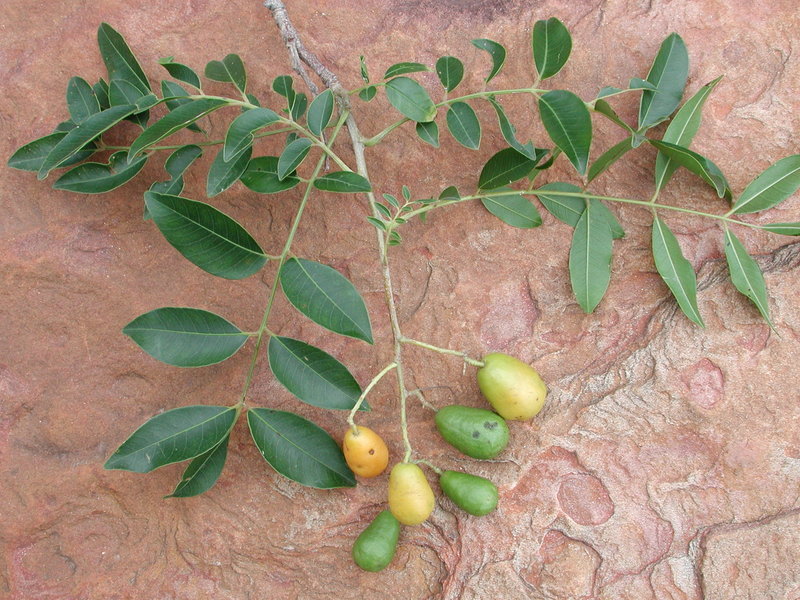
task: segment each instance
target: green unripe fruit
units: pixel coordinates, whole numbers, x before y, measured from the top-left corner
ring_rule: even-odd
[[[498,489],[491,481],[485,478],[471,474],[453,471],[444,471],[440,477],[440,485],[446,496],[452,500],[455,504],[468,513],[477,516],[483,516],[495,510],[498,502]]]
[[[395,555],[400,532],[400,524],[389,510],[384,510],[376,516],[372,522],[357,538],[352,549],[352,555],[355,562],[359,567],[367,571],[376,572],[386,568]]]
[[[484,409],[456,405],[452,405],[440,409],[435,416],[435,422],[438,429],[445,440],[463,453],[473,458],[484,459],[494,458],[506,447],[509,437],[509,429],[503,418],[494,412]]]
[[[539,375],[533,368],[513,357],[500,353],[492,353],[483,358],[484,366],[477,371],[478,383],[482,393],[498,413],[507,420],[529,420],[539,413],[544,404],[547,393],[547,389]]]

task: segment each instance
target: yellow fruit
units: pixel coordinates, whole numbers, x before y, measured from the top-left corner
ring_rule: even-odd
[[[421,468],[415,464],[409,463],[400,463],[394,466],[390,474],[388,497],[389,508],[391,512],[399,522],[405,525],[418,525],[427,519],[433,511],[435,500],[433,492]]]
[[[380,436],[369,428],[362,426],[357,426],[357,434],[350,426],[344,436],[343,452],[348,465],[356,475],[367,478],[379,476],[387,468],[389,457],[388,448]]]
[[[497,413],[507,420],[529,420],[541,411],[547,394],[547,388],[537,372],[533,368],[513,357],[500,353],[487,354],[483,359],[485,365],[478,370],[477,377],[480,389]]]

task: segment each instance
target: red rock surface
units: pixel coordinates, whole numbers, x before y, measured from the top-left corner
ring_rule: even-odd
[[[680,316],[649,255],[649,214],[633,206],[613,206],[629,235],[615,244],[614,280],[596,313],[584,316],[570,293],[566,268],[570,229],[546,215],[544,227],[531,231],[511,230],[474,204],[451,207],[403,229],[405,243],[391,255],[401,322],[405,334],[479,355],[490,350],[509,352],[537,366],[552,390],[546,408],[532,423],[513,423],[510,447],[495,461],[477,462],[457,456],[437,438],[430,413],[412,404],[409,429],[416,451],[441,465],[489,476],[500,486],[499,511],[481,519],[465,516],[444,498],[426,525],[404,529],[396,560],[380,575],[359,571],[348,557],[353,538],[384,505],[386,475],[348,490],[316,491],[288,482],[262,461],[242,422],[235,428],[225,471],[215,488],[196,499],[164,500],[182,471],[176,464],[145,476],[102,469],[102,463],[136,426],[160,410],[196,403],[233,403],[250,359],[246,351],[221,364],[196,371],[172,368],[150,359],[119,331],[133,317],[162,305],[193,305],[220,313],[247,330],[257,327],[273,271],[236,283],[213,278],[184,261],[141,216],[141,193],[164,172],[154,160],[134,182],[107,195],[81,196],[54,190],[31,174],[5,169],[2,179],[0,422],[0,597],[13,599],[244,598],[305,599],[373,597],[407,599],[799,600],[800,596],[800,420],[798,349],[800,334],[800,245],[745,229],[740,236],[764,268],[777,333],[773,334],[727,279],[719,226],[691,215],[664,214],[698,272],[704,331]],[[358,55],[365,54],[374,77],[399,59],[432,63],[442,54],[460,56],[471,74],[461,89],[478,89],[488,61],[468,40],[487,36],[509,47],[508,65],[493,85],[510,88],[530,80],[529,37],[534,20],[556,15],[569,26],[575,41],[572,60],[552,82],[589,98],[601,87],[644,76],[661,40],[672,30],[684,36],[691,57],[688,92],[722,74],[726,75],[709,100],[696,148],[712,157],[739,192],[762,168],[800,148],[800,15],[793,0],[742,3],[692,0],[586,2],[493,0],[323,2],[289,2],[288,6],[305,43],[351,87],[359,86]],[[171,3],[6,1],[0,20],[2,155],[49,131],[66,116],[62,91],[74,73],[93,80],[105,73],[94,42],[97,24],[106,20],[123,33],[152,79],[160,76],[157,58],[168,55],[195,67],[237,51],[249,67],[253,93],[274,102],[268,83],[290,68],[275,28],[261,2],[189,0]],[[277,331],[306,339],[340,358],[364,384],[390,359],[389,331],[371,227],[361,198],[320,196],[312,201],[295,243],[296,254],[331,264],[351,278],[367,299],[377,339],[374,349],[321,331],[281,301],[272,322]],[[443,133],[441,149],[424,148],[406,125],[369,153],[372,180],[379,191],[397,193],[404,182],[421,198],[452,184],[471,191],[481,164],[504,144],[485,105],[486,130],[480,152],[465,151]],[[238,185],[212,202],[245,224],[270,253],[279,251],[300,193],[259,197]],[[410,386],[430,387],[430,402],[482,405],[470,367],[464,377],[458,359],[407,351]],[[597,181],[596,192],[645,199],[651,195],[653,150],[644,146]],[[251,403],[299,411],[338,435],[345,417],[301,405],[272,380],[265,360],[260,361]],[[403,451],[390,380],[378,385],[363,423],[384,433],[396,458]],[[723,212],[722,204],[694,177],[679,171],[662,197],[664,202]],[[361,128],[373,134],[395,118],[383,100],[357,107]],[[507,102],[522,135],[545,143],[524,101]],[[800,197],[795,197],[756,221],[800,221]],[[206,159],[188,178],[186,196],[203,198]],[[593,157],[620,137],[599,121]],[[623,117],[636,117],[633,98],[618,102]],[[228,117],[215,114],[211,129],[220,134]],[[562,166],[548,180],[573,176]],[[432,72],[421,79],[436,89]]]

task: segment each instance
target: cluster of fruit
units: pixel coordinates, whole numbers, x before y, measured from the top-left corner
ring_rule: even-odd
[[[484,357],[483,364],[477,374],[479,388],[496,412],[480,408],[452,405],[437,411],[435,419],[437,428],[446,441],[468,456],[478,459],[492,459],[504,450],[508,442],[510,432],[505,420],[529,420],[541,411],[548,390],[537,372],[528,365],[506,354],[493,353]],[[357,565],[366,571],[380,571],[390,563],[396,551],[401,525],[418,525],[428,518],[434,509],[435,497],[427,478],[418,464],[404,461],[394,465],[389,477],[388,496],[389,509],[381,511],[355,541],[352,554]],[[497,507],[498,489],[489,479],[471,474],[434,468],[439,475],[440,486],[445,495],[459,507],[471,515],[482,516],[490,513]],[[348,464],[357,476],[374,477],[379,475],[388,467],[389,455],[387,446],[379,435],[367,427],[356,426],[347,430],[342,448]]]

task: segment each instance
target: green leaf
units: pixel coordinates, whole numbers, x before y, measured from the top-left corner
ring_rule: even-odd
[[[327,265],[299,258],[291,258],[281,267],[280,280],[284,293],[294,307],[316,323],[336,333],[360,339],[372,344],[373,341],[369,316],[363,300],[351,282],[337,271]]]
[[[529,174],[536,165],[536,161],[531,159],[513,148],[506,148],[498,152],[489,159],[480,173],[478,186],[480,190],[489,190],[505,186],[512,182],[523,178]]]
[[[150,186],[150,191],[165,194],[178,195],[182,192],[184,185],[183,175],[190,165],[202,155],[202,150],[199,146],[193,145],[186,145],[174,151],[165,161],[164,168],[170,176],[170,180],[161,182],[157,182]]]
[[[573,290],[580,306],[587,313],[591,313],[603,297],[609,284],[611,272],[612,240],[611,230],[605,216],[598,210],[596,205],[588,203],[574,230],[569,259],[570,278]]]
[[[224,191],[234,184],[240,178],[247,168],[252,154],[252,147],[248,147],[229,161],[224,161],[224,149],[219,151],[208,172],[206,194],[209,198],[213,197]]]
[[[647,139],[651,144],[677,164],[686,168],[700,177],[715,189],[720,198],[724,197],[730,200],[731,192],[727,180],[721,171],[713,162],[697,153],[675,144]]]
[[[656,216],[653,221],[652,238],[652,248],[655,265],[660,275],[671,291],[681,309],[690,320],[704,328],[704,324],[698,308],[696,294],[696,276],[691,264],[683,255],[677,239],[662,220]]]
[[[366,219],[377,228],[382,231],[387,231],[387,226],[385,222],[380,219],[371,216],[367,216]]]
[[[61,140],[66,136],[68,132],[60,131],[34,140],[16,150],[8,161],[8,166],[15,169],[35,172],[39,171],[45,159]],[[92,143],[91,147],[81,150],[56,166],[63,167],[77,163],[92,155],[97,148]]]
[[[301,164],[308,154],[312,146],[312,142],[307,138],[298,138],[289,144],[284,150],[278,160],[277,171],[278,178],[282,180],[294,172],[297,167]]]
[[[362,101],[368,102],[372,100],[375,96],[377,92],[377,88],[374,86],[368,86],[359,92],[358,96]]]
[[[595,161],[590,167],[588,173],[588,182],[592,181],[612,165],[624,155],[633,148],[632,143],[632,137],[628,137],[615,145],[606,151],[599,157]]]
[[[228,434],[216,446],[192,460],[184,472],[181,480],[171,495],[165,497],[191,497],[199,495],[209,490],[217,482],[226,461],[229,436]]]
[[[143,92],[135,85],[129,81],[118,79],[111,79],[109,87],[109,99],[111,106],[131,104],[136,105],[144,97],[149,94]]]
[[[634,77],[630,79],[629,84],[629,89],[646,89],[654,91],[658,91],[658,87],[654,84],[642,79]]]
[[[188,84],[199,90],[201,89],[201,82],[199,77],[195,71],[189,67],[183,64],[175,62],[172,57],[160,58],[158,62],[167,70],[171,77]]]
[[[121,151],[113,154],[109,159],[109,164],[97,163],[84,163],[66,172],[54,183],[52,188],[87,194],[96,194],[110,191],[122,185],[134,177],[145,166],[148,156],[141,156],[128,164],[127,159],[127,152]]]
[[[134,112],[136,107],[131,105],[113,107],[101,112],[96,113],[87,118],[79,125],[67,133],[53,148],[43,161],[38,172],[38,179],[43,180],[51,170],[61,165],[68,159],[72,157],[94,139]]]
[[[328,125],[333,114],[334,104],[334,98],[331,89],[327,89],[315,97],[308,109],[307,122],[309,130],[315,135],[319,137]]]
[[[532,36],[532,45],[534,62],[540,79],[546,79],[558,73],[567,61],[572,50],[572,41],[569,31],[559,19],[553,17],[547,20],[540,20],[535,23]]]
[[[443,190],[440,194],[438,198],[439,200],[452,201],[457,201],[461,198],[460,194],[458,190],[455,186],[449,186]]]
[[[769,315],[769,311],[766,284],[762,273],[756,261],[749,255],[741,242],[730,230],[726,228],[725,235],[725,253],[732,281],[737,290],[750,299],[755,305],[762,316],[772,329],[774,328]]]
[[[290,189],[294,187],[300,183],[299,178],[292,174],[287,175],[282,179],[278,179],[278,157],[271,156],[256,157],[250,161],[241,177],[242,183],[250,189],[258,193],[276,193]]]
[[[109,101],[111,106],[135,105],[137,109],[134,113],[125,119],[139,125],[143,130],[146,126],[149,119],[149,112],[140,107],[140,103],[146,99],[150,99],[152,95],[143,93],[135,84],[125,80],[119,79],[111,79],[109,87]]]
[[[586,201],[582,194],[581,189],[577,186],[572,184],[561,182],[554,182],[545,185],[534,191],[535,194],[546,209],[557,219],[572,227],[576,226],[586,207]],[[565,195],[547,195],[546,191],[552,191],[568,193],[574,193],[575,195],[563,196]]]
[[[78,124],[82,122],[90,116],[100,111],[100,105],[91,87],[87,81],[80,77],[72,77],[68,83],[66,95],[68,108],[72,121]]]
[[[399,208],[400,206],[399,202],[396,197],[392,195],[387,193],[383,193],[382,195],[386,201],[396,208]]]
[[[308,104],[307,96],[303,93],[299,93],[294,95],[289,107],[291,116],[294,121],[299,121],[303,114],[304,114]]]
[[[109,87],[106,81],[102,78],[92,86],[92,90],[99,104],[101,110],[104,110],[110,107],[109,92]]]
[[[681,107],[669,124],[661,141],[672,143],[684,147],[689,147],[700,126],[702,115],[702,110],[706,100],[721,78],[719,77],[704,86]],[[660,152],[656,158],[655,174],[656,192],[660,191],[667,183],[679,165]]]
[[[248,422],[252,436],[263,457],[278,473],[305,486],[323,489],[343,487],[354,487],[356,483],[355,476],[347,465],[338,443],[331,438],[329,434],[315,424],[293,413],[263,408],[254,408],[247,411]]]
[[[145,203],[155,223],[168,242],[190,261],[207,272],[228,279],[240,279],[250,276],[262,268],[267,258],[262,249],[244,228],[234,220],[210,205],[181,197],[147,191],[145,195]]]
[[[239,56],[235,54],[229,54],[221,61],[213,60],[208,63],[205,68],[205,76],[214,81],[229,83],[233,83],[243,95],[246,91],[247,78],[243,62]]]
[[[548,134],[552,140],[563,152],[581,175],[586,173],[589,153],[592,137],[592,126],[590,114],[583,101],[577,96],[571,92],[562,90],[555,90],[546,93],[539,98],[539,108],[542,122]]]
[[[226,134],[223,153],[224,160],[230,160],[252,145],[255,132],[263,128],[280,120],[280,116],[272,110],[265,108],[257,108],[246,111],[233,120],[230,125]]]
[[[295,95],[293,88],[293,80],[291,76],[286,75],[282,75],[277,77],[273,80],[272,87],[273,90],[280,95],[288,99]]]
[[[102,23],[98,30],[98,43],[101,55],[108,71],[109,81],[118,80],[123,80],[133,85],[141,92],[140,96],[151,92],[150,85],[141,67],[122,36],[107,23]]]
[[[234,407],[216,406],[188,406],[167,411],[153,417],[136,430],[114,453],[105,463],[104,468],[125,470],[141,473],[146,473],[166,465],[194,458],[217,446],[228,434],[235,420],[237,412]]]
[[[688,74],[689,61],[686,47],[681,37],[673,32],[663,41],[646,78],[648,82],[656,86],[657,91],[644,89],[641,96],[638,122],[640,131],[649,128],[669,117],[679,104],[684,90]]]
[[[635,135],[635,131],[626,123],[622,120],[607,101],[598,98],[593,105],[593,110],[604,116],[611,121],[624,129],[630,133]],[[633,143],[633,148],[637,147],[641,142],[637,143]]]
[[[219,315],[200,309],[176,307],[164,307],[146,313],[133,320],[122,331],[127,335],[152,357],[167,364],[182,367],[200,367],[218,363],[225,360],[237,352],[248,339],[248,335]]]
[[[617,87],[611,86],[603,86],[599,91],[595,99],[600,99],[618,94],[624,91],[623,89]]]
[[[589,201],[594,207],[607,222],[611,231],[613,239],[620,239],[625,237],[625,232],[621,225],[614,214],[602,201],[593,198]]]
[[[416,123],[416,133],[422,140],[436,148],[439,148],[439,129],[437,124],[434,120],[429,122],[420,122]]]
[[[386,91],[387,97],[392,106],[406,117],[413,121],[422,122],[432,121],[436,115],[436,107],[430,98],[426,90],[417,82],[407,77],[397,77],[386,82]]]
[[[514,227],[527,229],[537,227],[542,224],[541,217],[536,208],[529,200],[520,194],[506,195],[490,196],[481,198],[484,207],[491,213],[505,223]],[[511,191],[511,188],[501,188],[495,191]]]
[[[452,56],[443,56],[437,60],[435,68],[440,81],[447,92],[453,91],[463,79],[464,71],[463,63],[457,58]]]
[[[368,73],[366,62],[364,55],[359,56],[360,66],[360,72],[362,79],[365,83],[369,83],[370,79]]]
[[[348,171],[340,171],[327,174],[314,180],[314,187],[321,190],[333,192],[346,193],[367,192],[372,190],[370,182],[362,176],[357,173]]]
[[[179,106],[186,104],[192,101],[189,97],[190,93],[182,86],[178,83],[162,79],[161,84],[162,95],[165,99],[165,103],[169,110],[173,110]]]
[[[795,222],[793,223],[770,223],[761,225],[761,228],[772,233],[783,235],[795,236],[800,235],[800,222]]]
[[[450,107],[447,113],[446,118],[447,125],[449,130],[452,135],[459,143],[467,148],[476,150],[480,147],[481,133],[481,128],[480,123],[473,109],[466,102],[455,102]]]
[[[513,148],[524,155],[538,163],[543,158],[546,153],[544,150],[536,149],[530,141],[523,145],[516,139],[516,129],[509,121],[503,108],[494,97],[490,96],[487,99],[493,106],[497,114],[502,135],[508,144]]]
[[[302,401],[312,405],[328,409],[351,410],[363,391],[356,380],[343,364],[327,353],[304,342],[286,337],[272,336],[269,341],[268,352],[270,367],[276,379],[288,390]],[[369,410],[367,406],[362,406],[362,410]]]
[[[166,106],[171,111],[178,107],[193,102],[188,96],[189,94],[182,86],[174,82],[163,80],[161,83],[162,94],[165,99]],[[191,123],[185,127],[193,132],[202,132],[202,129],[195,123]]]
[[[506,59],[506,50],[501,44],[489,39],[474,39],[470,42],[477,48],[488,52],[492,60],[492,68],[485,80],[486,84],[499,73]]]
[[[427,71],[429,70],[427,66],[420,63],[412,62],[400,62],[389,67],[384,74],[384,79],[389,79],[401,75],[410,73]]]
[[[737,214],[751,213],[771,208],[793,195],[800,187],[800,153],[779,160],[769,167],[753,180],[744,190],[734,206],[733,212]]]
[[[191,101],[176,108],[142,132],[131,144],[129,155],[131,159],[150,146],[193,123],[204,116],[224,106],[228,106],[228,101],[224,99],[206,98]]]

